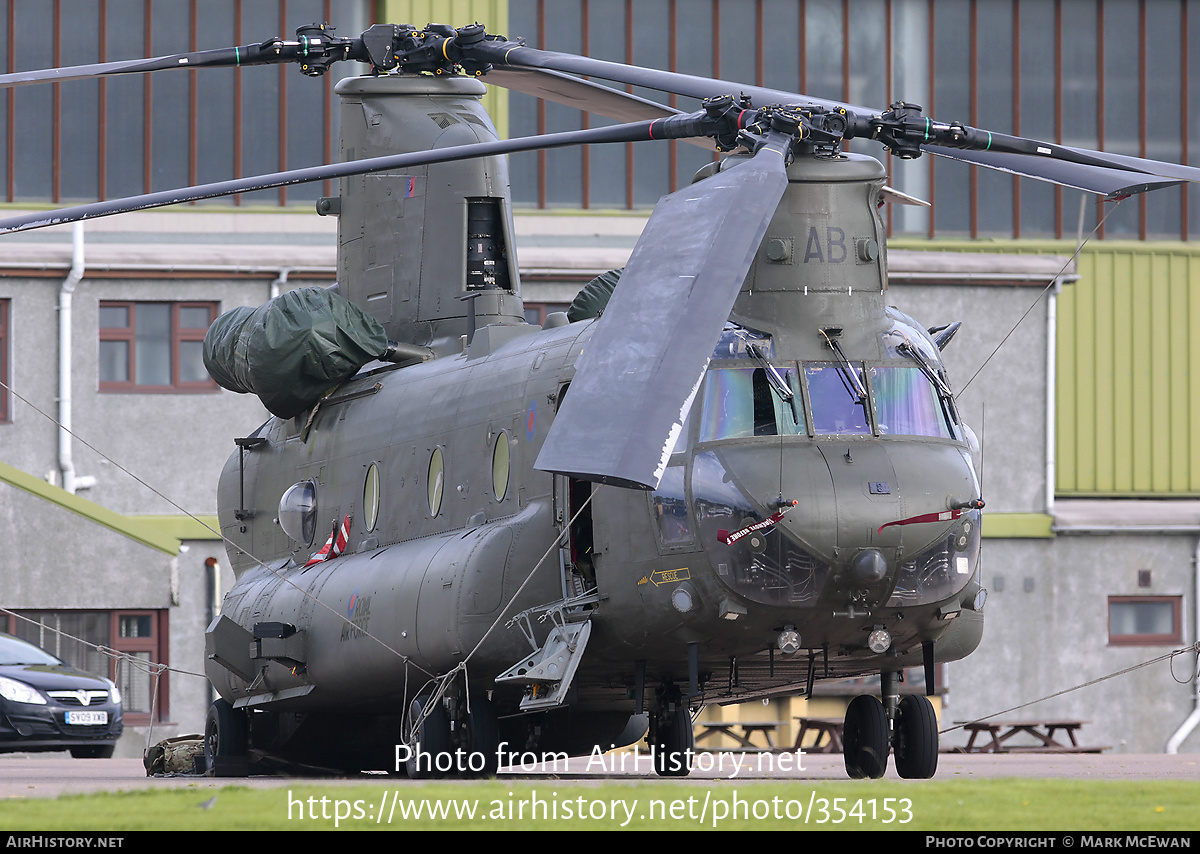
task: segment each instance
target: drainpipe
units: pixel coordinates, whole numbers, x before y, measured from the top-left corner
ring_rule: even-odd
[[[96,482],[94,477],[76,477],[72,451],[72,301],[74,290],[83,277],[84,269],[84,242],[82,222],[75,222],[73,230],[72,264],[68,275],[60,285],[59,300],[59,371],[58,420],[60,425],[58,448],[58,458],[63,490],[73,494],[80,489],[90,488]]]
[[[1171,735],[1163,751],[1168,754],[1176,754],[1183,743],[1200,722],[1200,673],[1194,673],[1193,679],[1194,697],[1194,704],[1192,712],[1176,732]],[[1200,537],[1197,537],[1193,564],[1194,582],[1193,615],[1194,623],[1193,644],[1200,640]]]
[[[206,588],[207,592],[205,607],[205,627],[211,626],[219,611],[222,600],[220,566],[217,558],[210,556],[204,560]],[[214,691],[212,683],[205,679],[207,701],[205,707],[211,706],[214,700]]]
[[[1062,278],[1055,279],[1048,297],[1047,313],[1046,398],[1046,441],[1045,445],[1046,465],[1045,514],[1053,515],[1056,483],[1056,372],[1057,368],[1056,353],[1056,317],[1057,297],[1062,287]]]
[[[271,282],[269,295],[272,300],[279,295],[287,285],[290,271],[290,268],[281,268],[278,272],[277,278]]]

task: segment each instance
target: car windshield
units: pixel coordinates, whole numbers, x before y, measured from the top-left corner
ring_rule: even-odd
[[[56,665],[61,663],[58,659],[45,652],[33,645],[13,637],[0,635],[0,665],[21,665],[26,664],[49,665]]]

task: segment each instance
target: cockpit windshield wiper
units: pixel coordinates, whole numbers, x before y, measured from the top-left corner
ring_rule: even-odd
[[[838,356],[837,366],[848,391],[854,399],[855,403],[866,406],[867,393],[860,377],[855,371],[853,366],[844,353],[837,339],[842,330],[838,328],[820,329],[830,349]]]
[[[794,422],[800,423],[801,419],[795,399],[795,394],[786,380],[776,367],[770,364],[759,345],[750,341],[746,341],[746,350],[755,361],[759,364],[768,383],[772,390],[780,400],[789,404]]]
[[[781,400],[791,402],[794,397],[794,393],[778,369],[769,363],[759,346],[755,343],[747,341],[746,346],[747,352],[756,360],[764,371],[768,382],[772,389]]]
[[[943,377],[931,365],[917,347],[905,340],[898,345],[896,349],[898,353],[913,359],[923,374],[931,383],[937,391],[946,415],[951,422],[956,425],[961,423],[953,393]]]
[[[922,372],[944,398],[953,398],[952,393],[945,381],[932,367],[919,350],[907,341],[903,341],[896,348],[897,352],[914,360]]]

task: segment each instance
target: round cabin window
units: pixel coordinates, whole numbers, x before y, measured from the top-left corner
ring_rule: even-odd
[[[505,498],[510,476],[510,447],[508,433],[502,429],[496,437],[493,452],[492,466],[493,488],[497,503]]]
[[[368,532],[373,531],[377,521],[380,497],[378,465],[372,461],[368,468],[364,484],[363,501],[364,521]]]
[[[428,487],[428,506],[431,516],[437,516],[440,511],[444,488],[444,459],[442,449],[439,447],[434,449],[429,463],[427,483]]]

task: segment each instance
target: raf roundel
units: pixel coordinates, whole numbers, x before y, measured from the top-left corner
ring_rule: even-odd
[[[527,410],[526,429],[526,440],[532,442],[535,434],[536,422],[536,403],[531,401]]]

